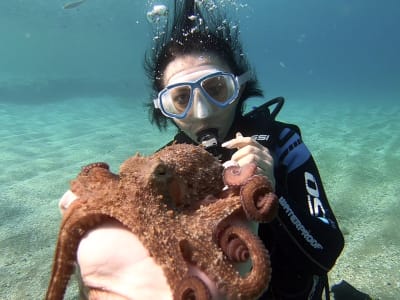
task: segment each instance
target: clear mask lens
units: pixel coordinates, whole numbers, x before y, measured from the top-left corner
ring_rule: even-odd
[[[168,86],[160,92],[159,97],[161,106],[160,108],[171,117],[179,117],[183,118],[192,105],[194,89],[199,88],[206,98],[211,102],[219,107],[225,107],[235,100],[238,94],[239,86],[234,75],[222,72],[216,72],[218,73],[208,75],[195,82],[179,83]]]
[[[235,94],[235,82],[233,76],[225,75],[221,75],[206,79],[201,82],[201,86],[204,92],[210,97],[219,103],[223,104],[228,101],[232,99]]]

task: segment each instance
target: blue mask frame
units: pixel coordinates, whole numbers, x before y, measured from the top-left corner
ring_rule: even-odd
[[[191,108],[193,103],[193,93],[196,88],[200,89],[202,93],[208,101],[218,107],[222,108],[226,107],[232,103],[237,99],[241,85],[246,82],[250,79],[250,72],[248,71],[239,76],[235,76],[231,73],[219,71],[204,76],[193,82],[184,82],[172,84],[167,86],[162,90],[158,93],[158,97],[155,99],[153,101],[155,108],[160,109],[163,114],[169,118],[184,119],[187,115]],[[203,81],[216,76],[229,76],[233,80],[234,86],[234,92],[232,96],[223,102],[218,101],[211,97],[204,89],[201,85]],[[190,86],[190,96],[187,107],[182,113],[178,114],[172,113],[167,111],[164,106],[162,101],[163,95],[171,89],[180,86]]]

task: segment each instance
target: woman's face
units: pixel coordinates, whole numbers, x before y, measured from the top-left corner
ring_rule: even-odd
[[[216,129],[218,133],[218,139],[223,142],[233,121],[238,101],[235,101],[226,107],[221,108],[210,102],[201,91],[200,89],[195,89],[193,93],[193,104],[185,118],[181,119],[174,118],[173,120],[181,130],[185,132],[193,141],[198,141],[198,134],[205,130],[212,129]],[[163,84],[165,86],[182,82],[193,82],[207,75],[218,71],[231,72],[231,70],[219,59],[215,55],[189,54],[176,58],[168,64],[164,71]]]

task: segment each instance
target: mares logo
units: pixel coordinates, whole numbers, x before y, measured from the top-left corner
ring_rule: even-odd
[[[305,171],[304,175],[305,181],[305,185],[307,192],[307,196],[309,208],[311,215],[318,217],[322,217],[325,216],[325,210],[320,199],[319,200],[320,195],[317,183],[315,177],[310,173]]]

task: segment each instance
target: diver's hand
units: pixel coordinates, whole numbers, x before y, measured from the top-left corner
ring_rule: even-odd
[[[231,160],[235,162],[240,166],[253,162],[257,165],[257,173],[265,176],[270,180],[273,187],[275,188],[274,166],[274,162],[272,157],[268,149],[259,143],[251,137],[243,137],[241,133],[238,132],[235,138],[226,142],[221,145],[224,147],[231,149],[237,148],[238,150],[232,156]]]
[[[110,221],[88,232],[80,242],[77,255],[78,262],[83,283],[89,291],[89,299],[108,300],[132,299],[145,300],[149,299],[172,300],[173,296],[162,268],[150,255],[148,251],[140,241],[136,235],[132,233],[120,223],[116,221]],[[212,300],[226,300],[226,297],[219,292],[215,284],[207,275],[194,265],[189,265],[188,275],[199,277],[206,285],[210,292]],[[258,227],[252,227],[253,223],[248,222],[244,217],[240,219],[235,216],[230,219],[230,223],[249,227],[255,233]],[[244,274],[251,269],[251,261],[237,265],[238,271]]]
[[[90,231],[84,236],[79,245],[77,253],[77,261],[79,266],[81,279],[85,288],[85,292],[89,292],[90,296],[100,300],[105,299],[111,299],[115,300],[124,299],[172,299],[172,294],[162,270],[150,256],[147,250],[135,235],[116,221],[110,221]],[[77,197],[72,191],[68,190],[62,197],[59,202],[59,208],[63,214]]]
[[[98,299],[157,299],[168,300],[172,299],[172,293],[162,269],[149,254],[147,250],[136,236],[118,222],[116,221],[110,221],[88,232],[81,241],[78,249],[77,258],[83,283],[89,290],[89,295]]]
[[[112,221],[101,225],[95,229],[88,232],[80,242],[77,255],[78,262],[83,283],[89,290],[89,295],[99,300],[120,299],[141,299],[145,300],[149,299],[172,300],[173,298],[172,290],[168,284],[162,268],[150,255],[148,251],[141,242],[136,235],[131,232],[120,223],[116,221]],[[204,273],[194,266],[189,266],[189,274],[201,278],[208,288],[211,294],[211,299],[216,300],[223,300],[224,298],[218,291],[215,284]]]
[[[144,299],[149,299],[172,300],[172,293],[162,269],[150,255],[148,251],[140,241],[137,236],[130,231],[117,221],[110,221],[99,226],[90,231],[84,236],[79,245],[77,253],[77,260],[80,271],[81,279],[85,288],[85,292],[89,293],[90,297],[101,300]],[[189,274],[196,276],[202,279],[209,289],[213,300],[223,300],[224,298],[218,291],[215,285],[207,275],[194,266],[189,266]],[[59,207],[62,213],[78,198],[72,191],[68,190],[63,196],[59,202]]]

